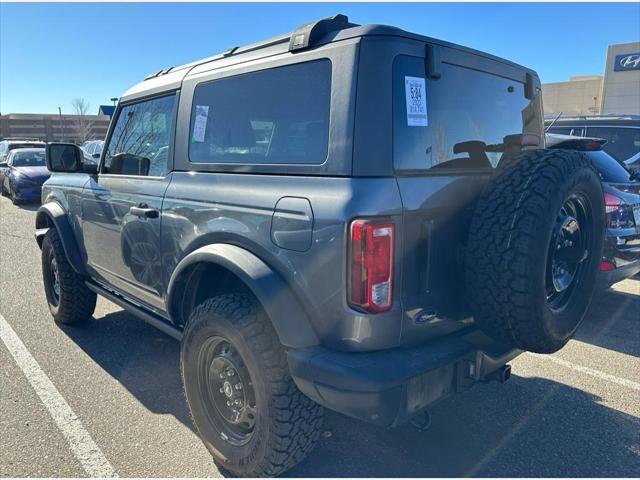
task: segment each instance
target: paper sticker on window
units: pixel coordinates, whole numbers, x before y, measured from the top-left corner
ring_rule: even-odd
[[[195,118],[192,139],[193,142],[204,142],[207,123],[208,114],[209,110],[209,106],[196,105]]]
[[[428,126],[428,120],[426,100],[426,92],[425,79],[420,77],[405,76],[405,87],[407,118],[407,126]]]

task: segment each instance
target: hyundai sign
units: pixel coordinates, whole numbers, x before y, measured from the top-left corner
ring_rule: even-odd
[[[640,52],[636,53],[631,53],[616,55],[614,65],[614,71],[640,70]]]

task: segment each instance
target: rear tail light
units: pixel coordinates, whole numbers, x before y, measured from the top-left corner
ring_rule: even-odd
[[[603,260],[601,260],[599,269],[601,270],[599,271],[608,271],[613,270],[616,268],[615,264],[609,261]]]
[[[604,195],[605,205],[605,209],[606,213],[613,213],[619,209],[623,202],[620,198],[605,191]]]
[[[626,228],[633,228],[635,224],[633,213],[633,209],[624,200],[617,196],[605,191],[604,196],[605,210],[607,227],[615,229]]]
[[[390,309],[392,302],[393,285],[394,223],[360,219],[352,221],[350,228],[348,268],[348,300],[350,305],[369,312],[382,312]]]

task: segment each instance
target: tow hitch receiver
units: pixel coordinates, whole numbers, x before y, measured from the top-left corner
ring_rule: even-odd
[[[509,379],[511,375],[511,366],[507,364],[502,366],[489,374],[482,380],[487,383],[493,381],[497,381],[501,383],[505,383]]]

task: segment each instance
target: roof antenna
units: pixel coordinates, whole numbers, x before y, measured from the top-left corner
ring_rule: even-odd
[[[560,112],[547,127],[545,130],[545,133],[548,133],[549,129],[553,126],[558,119],[562,116],[563,112]]]

